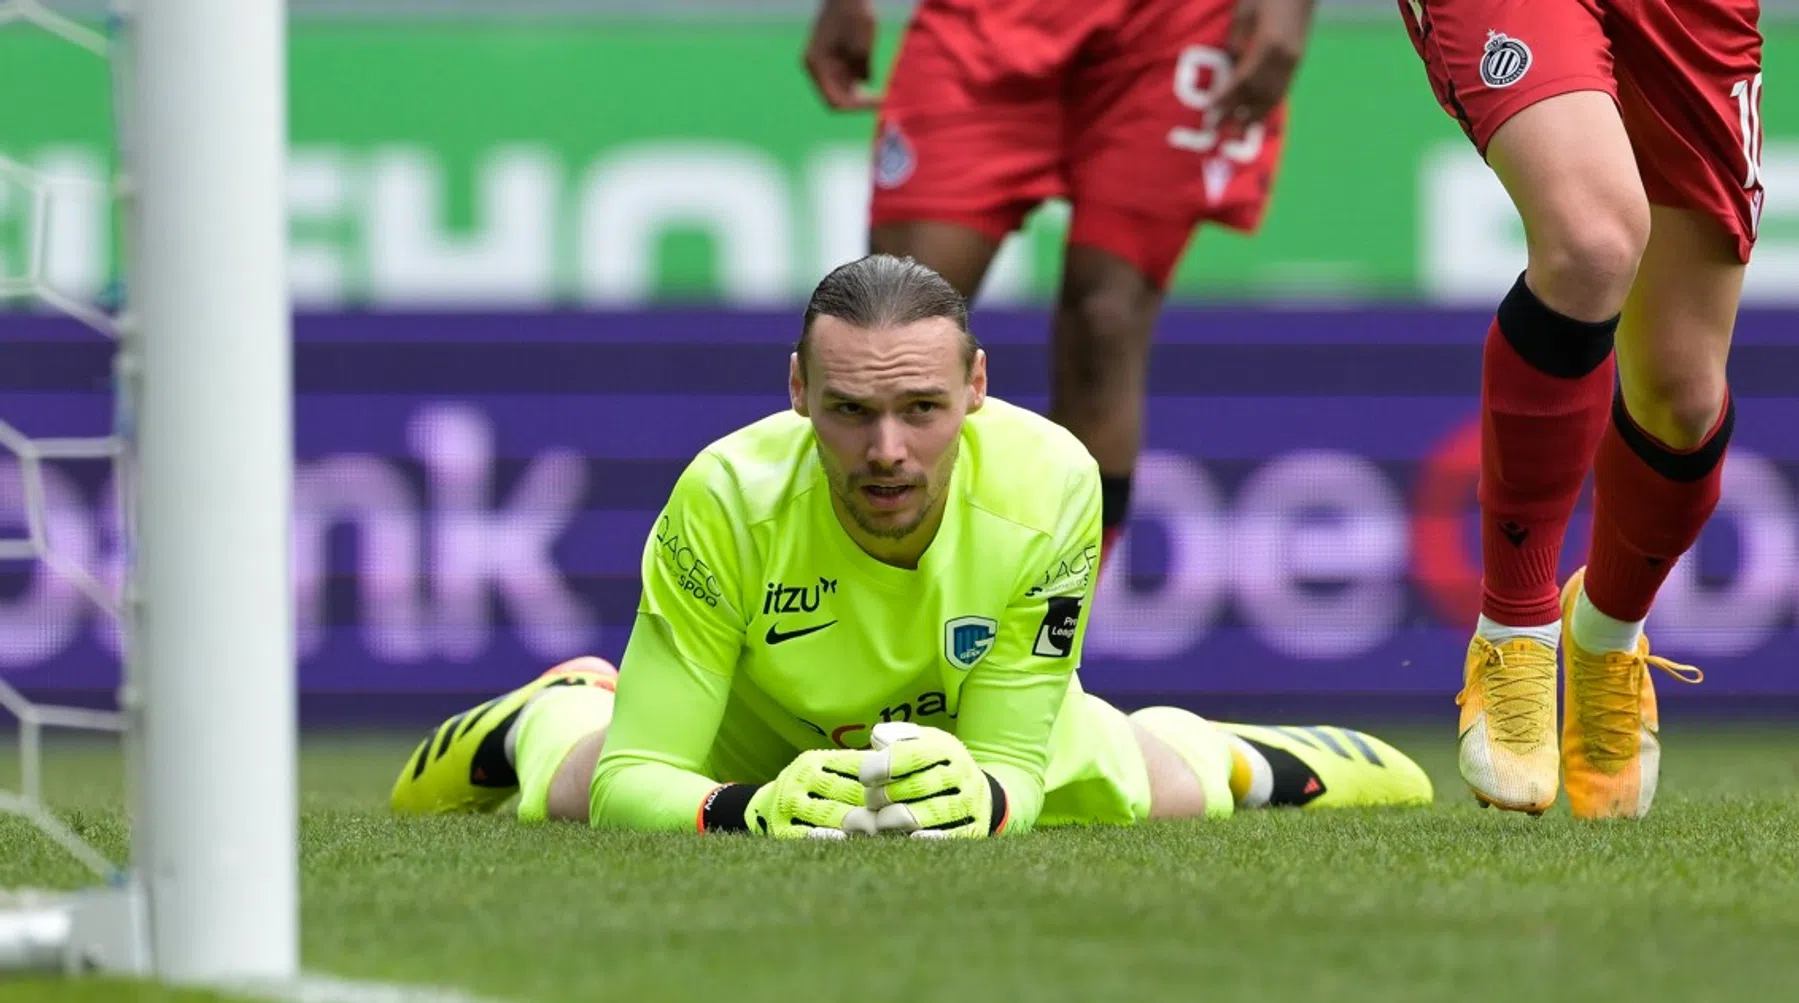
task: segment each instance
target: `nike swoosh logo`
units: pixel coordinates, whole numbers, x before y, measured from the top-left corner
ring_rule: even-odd
[[[839,621],[834,620],[825,623],[789,632],[782,632],[778,629],[778,625],[770,625],[765,638],[766,644],[773,645],[804,636],[823,630],[833,625]]]

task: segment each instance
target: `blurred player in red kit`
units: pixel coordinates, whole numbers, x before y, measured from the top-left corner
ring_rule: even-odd
[[[1642,628],[1658,589],[1715,509],[1735,412],[1726,383],[1726,357],[1762,203],[1759,99],[1762,87],[1759,0],[1399,0],[1401,12],[1439,102],[1461,124],[1521,213],[1529,265],[1499,305],[1484,347],[1480,488],[1484,607],[1467,655],[1461,696],[1461,772],[1480,801],[1533,814],[1553,805],[1561,777],[1578,818],[1641,817],[1651,806],[1659,771],[1659,718],[1649,668],[1698,683],[1699,671],[1651,655]],[[1586,564],[1558,591],[1556,578],[1565,529],[1588,471],[1595,477],[1594,525]],[[1557,645],[1565,660],[1565,717],[1557,747]]]
[[[1074,432],[1098,461],[1103,481],[1104,556],[1124,526],[1142,431],[1150,340],[1166,286],[1196,227],[1206,221],[1249,232],[1257,229],[1268,201],[1282,146],[1285,96],[1306,40],[1314,0],[920,0],[883,97],[867,90],[876,22],[872,0],[822,0],[804,61],[825,102],[837,109],[877,109],[870,225],[872,251],[917,258],[972,300],[1003,239],[1046,199],[1065,197],[1073,208],[1065,265],[1053,320],[1050,417]]]

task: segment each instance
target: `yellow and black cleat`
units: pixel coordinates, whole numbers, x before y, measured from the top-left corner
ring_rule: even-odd
[[[1256,789],[1255,801],[1270,807],[1287,806],[1320,809],[1340,807],[1427,805],[1435,798],[1432,783],[1420,766],[1392,746],[1366,733],[1333,726],[1267,726],[1218,722],[1219,727],[1257,751],[1268,764],[1271,775],[1232,785]]]
[[[528,684],[449,719],[431,732],[407,761],[391,792],[391,806],[399,814],[489,813],[501,808],[518,790],[519,779],[505,751],[505,738],[527,703],[538,694],[553,686],[597,686],[610,690],[616,688],[617,670],[603,659],[586,655],[556,666]]]

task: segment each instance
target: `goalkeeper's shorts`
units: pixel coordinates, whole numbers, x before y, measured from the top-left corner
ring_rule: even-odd
[[[1123,712],[1095,696],[1082,692],[1077,683],[1072,686],[1052,732],[1044,804],[1037,823],[1038,827],[1078,825],[1130,825],[1148,818],[1151,800],[1148,770],[1132,724]]]

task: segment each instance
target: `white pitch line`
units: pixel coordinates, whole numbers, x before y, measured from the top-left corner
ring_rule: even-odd
[[[456,989],[388,983],[344,980],[329,976],[302,976],[296,981],[275,983],[257,982],[224,984],[217,987],[222,990],[280,1003],[499,1003],[491,998],[479,997]]]

